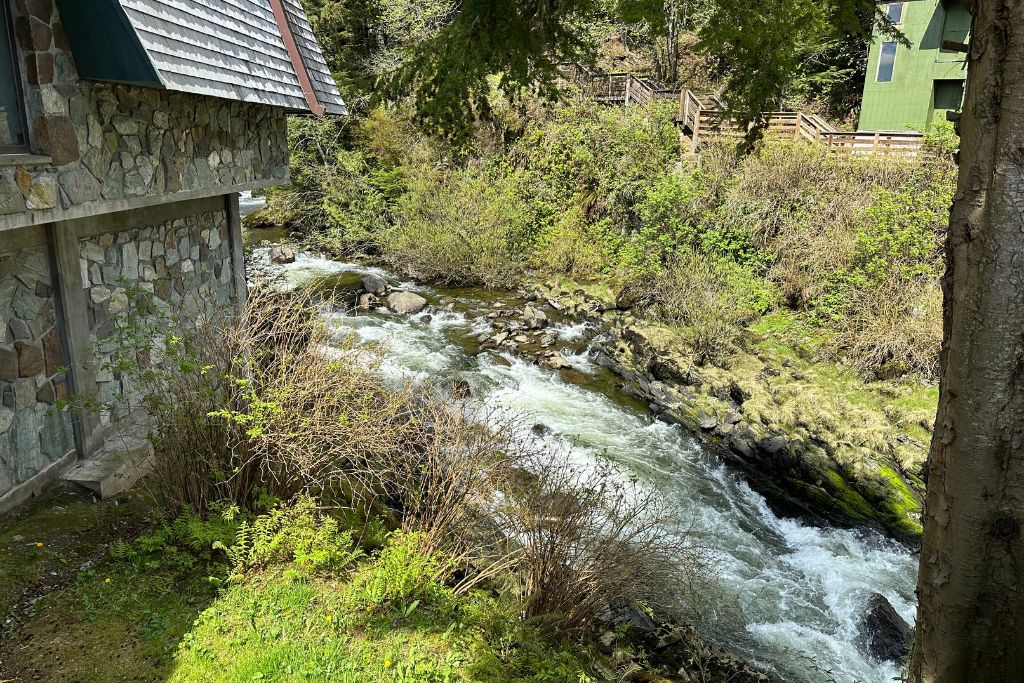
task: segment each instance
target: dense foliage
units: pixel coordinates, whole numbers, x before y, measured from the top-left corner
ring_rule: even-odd
[[[953,184],[953,166],[945,160],[842,159],[809,145],[767,140],[751,155],[740,157],[730,148],[708,147],[697,157],[683,157],[669,107],[640,111],[603,108],[584,102],[527,110],[498,99],[497,123],[477,129],[478,157],[465,161],[446,155],[446,147],[421,136],[400,111],[375,109],[350,132],[351,144],[333,148],[334,160],[320,158],[324,123],[302,122],[293,131],[296,148],[295,186],[274,196],[273,208],[293,216],[295,206],[306,207],[298,224],[321,246],[335,252],[377,252],[421,276],[442,281],[508,287],[556,276],[609,283],[646,316],[693,329],[688,333],[703,359],[721,358],[743,341],[743,327],[770,310],[790,310],[818,330],[822,355],[840,354],[865,373],[891,376],[914,372],[933,377],[941,331],[938,279],[942,272],[941,246]],[[311,154],[323,164],[307,163]]]
[[[637,54],[638,64],[669,85],[682,82],[682,61],[697,53],[706,59],[699,73],[685,73],[691,85],[711,83],[724,94],[738,119],[755,122],[763,112],[777,110],[784,103],[808,103],[842,119],[854,110],[865,63],[865,48],[876,21],[886,33],[899,33],[870,0],[775,0],[752,11],[748,0],[695,1],[607,0],[520,0],[452,2],[448,0],[412,3],[405,0],[303,0],[345,97],[358,109],[367,103],[411,101],[414,120],[427,131],[464,145],[471,136],[474,121],[490,120],[493,88],[509,99],[528,93],[554,98],[559,90],[560,63],[590,63],[606,54],[602,47],[609,40],[625,41]]]

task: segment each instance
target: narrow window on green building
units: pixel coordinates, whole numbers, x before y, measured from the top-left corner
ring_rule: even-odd
[[[901,24],[903,20],[904,4],[902,1],[897,3],[889,3],[887,6],[887,18],[895,25]]]
[[[895,59],[897,44],[895,41],[884,41],[881,45],[876,81],[879,82],[891,82],[893,77]]]
[[[0,36],[0,154],[23,152],[27,150],[27,140],[25,134],[25,126],[22,108],[21,85],[17,62],[17,52],[13,38],[12,23],[9,9],[6,2],[0,2],[0,18],[3,22],[4,35]]]

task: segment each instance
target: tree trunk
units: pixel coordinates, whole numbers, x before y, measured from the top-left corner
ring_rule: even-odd
[[[943,369],[937,418],[929,456],[926,509],[918,591],[917,636],[911,663],[911,680],[917,683],[1004,683],[1024,680],[1024,399],[1024,0],[975,0],[966,98],[960,125],[962,155],[947,244],[944,318]]]

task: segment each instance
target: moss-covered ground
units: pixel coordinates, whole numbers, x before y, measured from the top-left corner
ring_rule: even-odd
[[[909,377],[889,380],[869,380],[834,359],[821,356],[823,341],[818,330],[791,313],[775,312],[760,318],[747,328],[744,347],[717,363],[696,366],[688,356],[682,339],[686,330],[647,321],[635,323],[634,328],[649,344],[649,352],[682,368],[690,368],[693,380],[689,385],[691,408],[723,420],[741,396],[742,421],[760,438],[780,435],[809,444],[820,445],[828,455],[826,476],[819,483],[806,486],[803,494],[821,504],[831,505],[850,520],[877,520],[904,539],[920,535],[920,502],[924,487],[920,477],[925,462],[938,395],[937,387]]]
[[[5,614],[0,640],[0,681],[50,681],[66,683],[152,682],[193,683],[271,681],[339,682],[394,681],[590,681],[595,663],[585,649],[554,645],[518,618],[514,604],[491,589],[456,595],[433,573],[437,565],[373,548],[356,551],[344,567],[331,569],[279,559],[239,572],[226,552],[213,549],[213,538],[230,539],[236,526],[185,519],[171,524],[161,523],[139,493],[97,503],[86,493],[66,486],[0,519],[0,584]],[[345,541],[327,537],[324,544],[333,547]]]

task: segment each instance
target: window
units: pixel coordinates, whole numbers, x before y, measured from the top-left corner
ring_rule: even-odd
[[[934,108],[938,110],[959,110],[962,104],[964,92],[964,81],[957,79],[942,79],[935,81],[934,88]]]
[[[893,77],[895,59],[896,55],[897,41],[884,41],[881,45],[876,82],[891,82]]]
[[[887,6],[886,13],[887,17],[893,24],[897,25],[901,24],[903,20],[904,6],[904,2],[899,2],[897,3],[889,3]]]
[[[14,41],[10,11],[7,1],[0,0],[0,18],[4,23],[4,35],[0,36],[0,153],[14,153],[27,151],[26,127],[22,109],[21,81],[17,64],[17,52]]]

